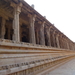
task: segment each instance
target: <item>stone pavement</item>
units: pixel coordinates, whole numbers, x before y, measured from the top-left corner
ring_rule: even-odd
[[[52,71],[45,75],[75,75],[75,58],[70,61],[64,64],[56,69]]]

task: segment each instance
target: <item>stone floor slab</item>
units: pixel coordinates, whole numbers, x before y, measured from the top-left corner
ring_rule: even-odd
[[[75,75],[75,58],[70,61],[64,64],[56,69],[52,71],[45,75]]]

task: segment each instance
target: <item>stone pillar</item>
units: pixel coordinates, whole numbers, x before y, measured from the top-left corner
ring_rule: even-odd
[[[5,33],[5,26],[6,20],[2,17],[1,29],[1,38],[4,39]]]
[[[67,39],[66,38],[67,45],[67,49],[69,49],[69,44]]]
[[[70,41],[69,39],[69,48],[71,51]]]
[[[66,49],[69,49],[68,42],[66,38],[64,38]]]
[[[64,38],[63,36],[64,44],[65,49],[67,49],[67,42],[65,36]]]
[[[61,43],[62,49],[65,49],[65,45],[63,37],[63,35],[61,35]]]
[[[56,47],[55,40],[55,31],[53,31],[53,43],[54,47]]]
[[[14,13],[13,26],[13,40],[19,42],[20,42],[20,34],[19,31],[20,33],[19,28],[19,15],[21,11],[22,3],[17,4],[19,5],[11,3],[11,5],[14,9]]]
[[[64,44],[65,42],[64,46],[65,44],[65,49],[67,49],[67,42],[65,36],[64,39]]]
[[[42,24],[41,22],[40,29],[40,34],[39,32],[40,36],[39,34],[40,40],[41,41],[39,41],[41,45],[45,45],[45,41],[44,32],[44,26],[45,22],[43,22]]]
[[[34,43],[36,43],[35,36],[35,30],[34,26],[35,20],[36,15],[29,15],[30,22],[29,31],[29,39],[30,43],[36,44]]]
[[[47,46],[51,46],[50,39],[50,27],[47,27],[46,25],[46,34],[47,42]]]
[[[72,45],[71,43],[72,46],[72,50],[75,50],[73,48],[73,44],[71,40]]]
[[[56,39],[57,47],[60,48],[59,41],[59,36],[60,35],[56,34]]]
[[[59,38],[60,48],[62,48],[62,35],[60,33]]]

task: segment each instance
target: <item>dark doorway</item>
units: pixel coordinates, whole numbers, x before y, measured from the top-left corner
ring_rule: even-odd
[[[22,30],[21,35],[22,37],[21,38],[22,42],[25,42],[29,43],[29,29],[27,25],[23,24],[22,23],[21,30]]]
[[[7,39],[8,39],[8,28],[6,28],[5,33],[5,34],[4,38]]]
[[[23,36],[22,38],[22,42],[28,42],[28,40],[26,36]]]

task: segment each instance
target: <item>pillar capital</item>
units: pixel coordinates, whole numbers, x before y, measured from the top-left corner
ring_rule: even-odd
[[[55,34],[56,30],[55,31],[54,29],[53,34]]]
[[[28,16],[31,20],[32,18],[32,21],[35,21],[36,15],[34,14],[29,14],[28,12]]]
[[[56,33],[56,37],[59,37],[61,35],[57,34]]]
[[[10,7],[11,5],[15,10],[16,12],[20,13],[21,12],[22,4],[21,2],[17,4],[16,4],[12,2],[11,3]]]
[[[43,22],[41,21],[37,22],[39,23],[41,28],[44,28],[45,22],[44,20]]]
[[[33,14],[28,14],[30,25],[31,28],[33,26],[34,28],[35,18],[36,20],[36,15],[35,14],[31,15]]]

